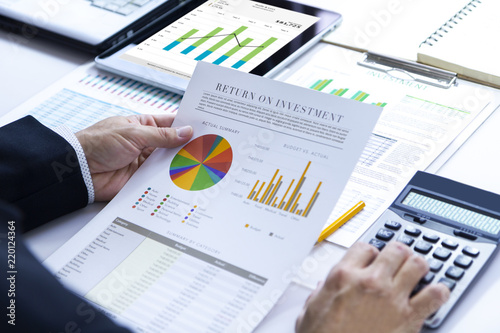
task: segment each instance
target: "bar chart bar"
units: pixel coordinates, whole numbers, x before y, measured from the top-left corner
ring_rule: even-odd
[[[366,93],[361,91],[357,91],[351,98],[351,99],[362,102],[363,101],[370,95]]]
[[[269,193],[269,192],[273,186],[274,182],[274,180],[279,172],[279,169],[277,169],[274,175],[268,185],[268,186],[265,191],[262,197],[259,202],[262,203],[266,198]]]
[[[316,87],[320,85],[323,81],[324,80],[319,79],[321,80],[317,80],[314,84],[310,86],[310,89],[316,89]]]
[[[332,90],[330,94],[332,94],[338,96],[342,96],[350,89],[346,88],[344,89],[336,89]]]
[[[260,193],[265,185],[265,182],[263,182],[258,191],[254,199],[254,201],[258,201],[258,197]]]
[[[326,79],[324,80],[318,80],[313,86],[309,87],[314,90],[321,91],[329,85],[333,80],[331,79]]]
[[[223,30],[223,28],[219,27],[218,27],[207,34],[203,37],[199,39],[194,43],[181,52],[181,53],[186,55],[188,54],[207,41],[212,37],[213,37]]]
[[[200,61],[202,60],[223,46],[231,40],[236,38],[236,36],[247,29],[249,27],[243,26],[241,26],[232,33],[228,35],[220,41],[201,54],[197,57],[196,56],[195,60]]]
[[[306,167],[306,168],[302,174],[301,178],[300,178],[294,191],[291,196],[291,199],[285,208],[285,209],[287,212],[290,208],[292,201],[296,196],[302,185],[305,177],[305,175],[311,163],[310,161],[309,161]]]
[[[237,45],[213,62],[213,64],[219,65],[226,60],[231,56],[237,52],[254,40],[250,38],[246,38],[246,39],[242,41],[239,45]]]
[[[280,209],[282,209],[286,203],[285,199],[287,196],[295,181],[295,179],[292,179],[292,180],[280,202],[279,206],[277,207]]]
[[[186,39],[190,37],[200,30],[194,29],[190,30],[190,31],[183,35],[179,38],[165,47],[164,50],[169,51],[173,48],[178,45]]]
[[[314,204],[315,200],[316,202],[317,197],[319,194],[319,190],[322,184],[322,182],[320,182],[317,187],[306,207],[304,211],[302,216],[307,217],[307,215]]]
[[[255,194],[255,190],[259,182],[259,181],[258,179],[251,191],[247,198],[247,199],[252,200]]]
[[[277,184],[273,190],[271,194],[265,204],[268,205],[274,198],[274,202],[276,200],[275,196],[277,191],[278,191],[281,186],[282,182],[282,176],[280,176],[277,182]]]
[[[250,53],[240,60],[233,65],[232,68],[238,69],[239,68],[245,64],[261,52],[270,45],[276,41],[277,41],[277,38],[271,37],[261,45],[250,52]]]

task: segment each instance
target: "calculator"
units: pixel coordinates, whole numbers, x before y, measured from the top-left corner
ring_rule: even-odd
[[[421,279],[413,291],[413,295],[430,283],[443,282],[451,291],[450,298],[440,309],[425,321],[425,327],[436,328],[441,324],[453,307],[472,285],[474,281],[497,251],[500,238],[500,195],[489,192],[438,176],[418,171],[390,206],[360,239],[382,250],[388,242],[399,241],[411,247],[414,252],[425,257],[430,267],[429,273]]]

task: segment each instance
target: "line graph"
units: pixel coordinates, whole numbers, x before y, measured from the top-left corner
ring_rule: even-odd
[[[238,36],[238,35],[234,33],[229,33],[231,34],[220,34],[212,35],[204,37],[193,37],[181,38],[182,40],[191,39],[198,39],[215,37],[219,37],[234,36],[237,46],[242,48],[244,47],[257,48],[261,48],[264,46],[260,45],[259,46],[249,45],[245,45],[247,44],[251,41],[253,41],[253,39],[249,38],[247,38],[241,42],[239,41]]]
[[[219,65],[244,48],[249,48],[254,50],[232,65],[233,68],[239,68],[249,61],[258,54],[277,40],[277,38],[271,37],[260,45],[252,44],[256,39],[248,37],[240,41],[237,35],[239,35],[248,29],[248,27],[243,25],[239,27],[230,33],[220,33],[225,29],[219,26],[209,31],[208,33],[194,36],[201,31],[198,29],[192,29],[187,32],[163,48],[166,51],[171,51],[184,42],[188,40],[194,40],[196,41],[179,52],[184,55],[187,55],[196,50],[201,46],[207,43],[215,40],[214,44],[204,51],[197,55],[194,59],[196,61],[201,61],[208,57],[223,47],[226,46],[230,47],[231,46],[227,43],[234,42],[234,46],[218,57],[212,62],[217,65]]]
[[[237,2],[229,2],[225,0],[209,0],[142,42],[122,55],[122,59],[164,71],[184,79],[189,78],[196,67],[197,62],[202,61],[250,72],[306,30],[317,21],[317,17],[276,7],[263,8],[252,1],[244,0]],[[295,22],[299,25],[293,27],[285,26],[279,23],[284,21]]]

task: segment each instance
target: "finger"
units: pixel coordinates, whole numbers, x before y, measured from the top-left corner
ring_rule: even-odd
[[[134,143],[138,149],[142,150],[148,147],[159,148],[171,148],[176,147],[185,143],[192,137],[193,131],[190,125],[178,128],[144,126],[140,125],[127,131],[124,136]]]
[[[163,114],[157,115],[141,114],[139,115],[132,115],[128,117],[129,121],[139,124],[148,126],[163,127],[171,127],[172,124],[175,118],[175,114]]]
[[[359,269],[364,268],[372,262],[380,252],[376,248],[366,243],[361,242],[357,242],[349,249],[341,260],[330,271],[324,283],[325,290],[336,290],[341,289],[344,284],[348,283],[352,280],[354,272],[359,272]]]
[[[411,255],[404,263],[394,278],[395,287],[404,292],[406,297],[410,294],[419,281],[429,270],[427,262],[422,257],[415,255]]]
[[[450,291],[445,285],[441,283],[433,284],[427,286],[414,296],[410,300],[410,304],[414,310],[413,313],[421,319],[424,319],[434,313],[449,299],[450,295]]]
[[[393,278],[406,260],[410,257],[412,253],[409,247],[399,242],[390,242],[380,253],[376,258],[370,267],[370,269],[377,272],[377,276],[393,279]]]
[[[162,114],[160,115],[152,115],[152,117],[154,120],[154,121],[158,127],[171,127],[172,124],[175,118],[175,115],[171,114]]]
[[[354,267],[358,267],[362,268],[367,266],[376,258],[379,252],[376,248],[366,243],[361,242],[357,242],[349,249],[339,263]]]

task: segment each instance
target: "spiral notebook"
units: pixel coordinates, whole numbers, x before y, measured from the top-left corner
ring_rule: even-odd
[[[500,31],[500,21],[497,16],[500,11],[500,0],[472,0],[463,8],[454,15],[432,34],[420,45],[417,56],[418,62],[455,72],[460,77],[480,83],[500,88],[500,44],[498,38]]]

